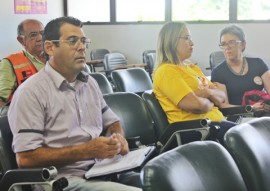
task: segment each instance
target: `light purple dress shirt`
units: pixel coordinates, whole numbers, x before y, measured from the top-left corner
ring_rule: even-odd
[[[82,72],[78,75],[74,88],[64,78],[47,63],[45,67],[36,74],[32,76],[17,89],[10,106],[8,114],[10,126],[14,137],[12,146],[15,153],[30,150],[34,150],[40,147],[45,147],[58,148],[85,143],[90,140],[100,136],[101,132],[109,125],[120,120],[107,105],[103,98],[102,94],[97,83],[92,77]],[[73,176],[83,176],[90,165],[94,163],[93,158],[86,161],[81,161],[58,169],[59,175],[68,177]]]

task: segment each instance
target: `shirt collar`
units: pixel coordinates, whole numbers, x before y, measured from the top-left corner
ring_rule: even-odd
[[[59,73],[54,69],[53,69],[49,63],[50,62],[47,62],[45,68],[45,72],[47,72],[50,76],[52,80],[56,86],[58,88],[59,88],[63,85],[65,86],[69,84],[67,80]],[[88,80],[88,76],[89,76],[86,72],[82,71],[78,74],[78,75],[76,79],[76,80],[86,83]]]
[[[45,63],[43,63],[37,58],[30,53],[26,50],[23,50],[24,54],[32,61],[35,61],[43,64]]]

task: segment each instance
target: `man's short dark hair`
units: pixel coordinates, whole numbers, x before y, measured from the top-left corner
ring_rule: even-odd
[[[61,34],[60,33],[60,29],[62,25],[66,23],[71,24],[75,26],[82,27],[83,25],[83,23],[79,20],[73,17],[61,17],[54,19],[49,22],[45,27],[44,31],[43,42],[46,40],[59,40]]]
[[[76,26],[81,27],[83,26],[83,24],[80,20],[73,17],[61,17],[54,19],[47,23],[47,24],[44,29],[43,42],[43,43],[47,40],[59,40],[60,36],[61,36],[60,31],[61,26],[66,23]],[[48,56],[45,52],[46,60],[48,60]]]

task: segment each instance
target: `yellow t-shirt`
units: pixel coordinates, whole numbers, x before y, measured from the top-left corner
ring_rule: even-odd
[[[202,72],[198,66],[194,65],[181,66],[173,64],[168,63],[164,63],[158,67],[154,74],[153,83],[153,90],[156,97],[159,101],[161,105],[167,116],[169,123],[180,121],[184,121],[198,119],[207,118],[211,120],[211,121],[220,122],[224,117],[217,107],[213,107],[211,111],[201,114],[197,114],[185,111],[177,107],[177,105],[182,98],[193,91],[201,89],[209,86],[207,85],[213,84],[206,77]]]

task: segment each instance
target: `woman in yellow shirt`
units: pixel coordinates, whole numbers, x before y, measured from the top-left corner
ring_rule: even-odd
[[[193,64],[188,60],[192,54],[193,48],[193,44],[189,30],[186,24],[182,22],[169,22],[163,26],[159,34],[157,46],[157,60],[153,76],[153,90],[167,116],[169,122],[171,123],[179,121],[183,121],[206,118],[211,120],[213,125],[218,125],[221,127],[218,136],[219,141],[222,142],[225,132],[230,128],[236,124],[225,120],[224,117],[217,108],[226,102],[226,97],[225,93],[209,80],[206,77],[202,72],[199,67]]]

